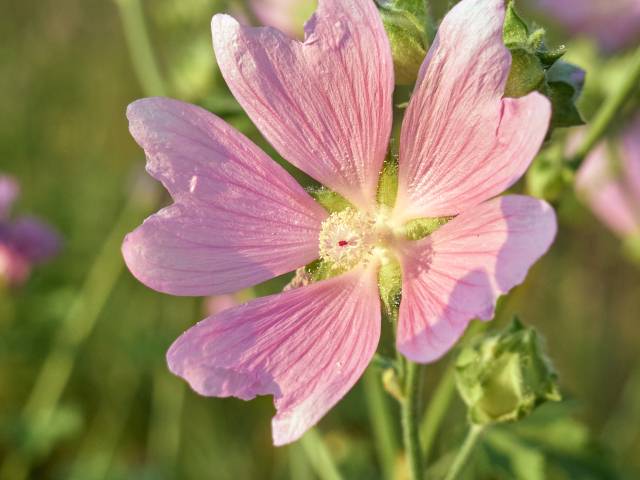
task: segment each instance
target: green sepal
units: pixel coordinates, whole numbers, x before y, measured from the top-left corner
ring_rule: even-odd
[[[553,114],[551,122],[551,128],[556,128],[576,126],[586,124],[576,105],[582,91],[584,84],[585,76],[583,70],[576,66],[563,61],[558,61],[547,70],[545,87],[542,91],[551,101],[553,108]]]
[[[513,322],[504,330],[496,334],[481,337],[464,348],[456,360],[455,373],[458,390],[468,408],[468,416],[471,423],[478,425],[515,421],[527,416],[541,404],[548,401],[561,401],[561,396],[557,386],[557,375],[550,361],[544,352],[542,340],[534,328],[524,325],[515,317]]]
[[[395,159],[392,158],[385,161],[383,167],[379,180],[377,194],[377,200],[378,204],[391,208],[395,206],[398,188],[398,165]]]
[[[353,205],[349,201],[339,194],[324,187],[312,187],[305,190],[321,205],[330,213],[339,212],[348,208],[353,208]]]
[[[512,59],[512,64],[504,94],[507,97],[516,98],[524,96],[533,91],[541,89],[544,85],[545,79],[545,70],[538,57],[525,48],[519,47],[514,47],[511,51]]]
[[[434,30],[432,25],[426,0],[376,0],[390,43],[394,64],[396,83],[400,85],[410,85],[415,82],[421,65],[427,53]]]
[[[514,2],[509,2],[506,9],[504,26],[503,31],[503,39],[505,44],[509,49],[511,46],[518,47],[523,44],[527,44],[529,40],[529,29],[526,23],[519,15],[515,9]]]
[[[516,10],[514,1],[510,1],[507,7],[503,32],[503,41],[512,54],[512,66],[505,89],[505,96],[515,98],[524,96],[534,91],[538,91],[548,97],[552,104],[553,113],[549,132],[556,128],[583,125],[584,121],[576,106],[584,83],[584,71],[575,66],[559,60],[566,52],[565,47],[549,48],[546,44],[546,33],[544,29],[539,28],[532,31]]]
[[[311,283],[329,279],[339,275],[347,271],[343,269],[337,269],[330,263],[322,259],[318,259],[304,267],[309,276]]]
[[[405,231],[404,233],[406,238],[413,241],[419,240],[431,234],[454,218],[455,217],[441,217],[437,218],[420,218],[409,221],[404,227]]]
[[[378,282],[380,297],[382,301],[386,315],[391,319],[396,320],[398,316],[399,309],[402,291],[402,272],[400,264],[396,258],[392,257],[388,262],[380,267],[378,275]]]

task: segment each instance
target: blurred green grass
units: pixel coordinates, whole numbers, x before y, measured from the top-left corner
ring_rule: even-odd
[[[133,70],[115,2],[94,0],[0,0],[0,31],[4,32],[0,48],[0,170],[18,177],[24,190],[17,211],[35,213],[55,225],[65,237],[64,253],[53,262],[35,272],[30,282],[20,290],[0,294],[0,463],[12,457],[32,467],[29,479],[260,479],[315,478],[298,444],[274,450],[270,438],[271,398],[248,401],[200,398],[166,370],[164,355],[171,340],[205,315],[201,300],[170,297],[150,291],[122,270],[96,319],[95,327],[76,348],[58,337],[91,268],[101,251],[108,267],[117,273],[122,261],[117,247],[102,251],[105,240],[120,221],[124,231],[134,228],[152,209],[147,195],[133,192],[143,172],[144,157],[128,134],[124,111],[127,104],[144,95]],[[549,478],[636,478],[640,469],[640,385],[623,391],[632,373],[640,369],[640,269],[629,264],[620,251],[620,243],[573,200],[561,209],[562,228],[554,248],[532,271],[526,283],[513,293],[501,318],[503,322],[514,312],[541,329],[560,374],[563,391],[570,400],[571,416],[589,427],[589,448],[583,451],[593,462],[612,465],[594,473],[551,471]],[[157,0],[145,2],[153,42],[172,90],[183,99],[201,102],[263,142],[229,98],[214,65],[195,52],[192,66],[179,67],[197,73],[189,83],[171,66],[195,45],[208,49],[210,15],[223,8],[217,1],[175,2]],[[319,426],[346,478],[380,478],[360,384]],[[74,359],[71,375],[52,419],[44,429],[25,421],[24,408],[40,368],[54,345]],[[447,452],[464,433],[464,412],[457,399],[436,442],[434,458]],[[427,398],[446,362],[427,368]],[[72,335],[91,321],[83,304],[76,324],[66,327]],[[485,469],[479,465],[476,478],[510,478]],[[481,451],[490,465],[496,463],[490,445]],[[131,213],[121,219],[121,212],[133,194]],[[260,289],[260,294],[276,290],[269,284]],[[104,280],[97,272],[96,285]]]

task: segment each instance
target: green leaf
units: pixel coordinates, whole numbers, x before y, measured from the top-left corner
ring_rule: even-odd
[[[544,455],[534,448],[520,441],[516,436],[511,434],[504,430],[496,429],[487,431],[486,438],[487,443],[493,448],[507,457],[512,471],[513,477],[522,480],[544,480],[547,478],[545,474],[545,468],[546,464]]]

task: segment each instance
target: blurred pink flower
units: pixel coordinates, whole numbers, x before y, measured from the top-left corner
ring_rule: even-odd
[[[618,144],[617,152],[620,159],[615,158],[605,143],[597,147],[587,159],[577,175],[577,189],[598,218],[619,236],[626,237],[640,234],[640,115],[624,130]]]
[[[244,136],[204,109],[161,97],[137,101],[129,107],[130,131],[148,155],[147,170],[169,190],[175,203],[151,217],[125,239],[122,253],[133,275],[153,289],[176,295],[218,295],[242,289],[309,264],[319,257],[345,272],[332,278],[257,299],[204,320],[183,334],[167,352],[170,369],[203,395],[249,399],[262,394],[274,395],[277,414],[273,420],[274,443],[280,445],[296,440],[350,390],[370,362],[379,342],[381,313],[378,286],[378,268],[395,256],[402,263],[403,285],[397,340],[398,349],[410,359],[424,363],[439,358],[455,343],[472,318],[492,319],[497,298],[524,280],[528,268],[548,249],[556,233],[555,212],[544,202],[525,196],[496,197],[521,177],[541,145],[549,125],[550,103],[537,92],[519,99],[503,98],[511,57],[502,42],[504,0],[462,0],[443,20],[437,39],[424,64],[402,126],[397,206],[392,210],[376,203],[378,179],[388,148],[392,122],[393,65],[388,41],[379,15],[371,0],[321,0],[315,16],[308,23],[305,43],[294,41],[273,29],[243,27],[227,15],[215,15],[212,24],[215,54],[232,93],[268,140],[285,159],[351,202],[352,207],[330,215],[284,170]],[[410,242],[405,235],[405,224],[414,218],[456,217],[426,238]]]
[[[594,36],[605,51],[613,51],[630,45],[640,40],[640,0],[537,0],[538,4],[550,14],[556,18],[575,34],[584,34]]]
[[[46,261],[58,252],[60,244],[59,236],[50,227],[35,219],[27,217],[23,217],[16,220],[10,220],[10,210],[19,193],[19,188],[15,180],[6,176],[0,176],[0,279],[12,286],[20,285],[27,279],[33,265]]]
[[[310,0],[250,0],[250,6],[257,18],[262,24],[276,28],[293,38],[301,38],[303,35],[303,27],[304,23],[314,11],[316,1]]]

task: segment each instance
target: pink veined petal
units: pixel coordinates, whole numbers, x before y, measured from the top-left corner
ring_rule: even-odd
[[[462,0],[444,18],[435,41],[423,65],[402,126],[399,165],[399,189],[396,211],[397,218],[407,220],[414,217],[433,217],[455,215],[501,193],[522,176],[542,144],[548,128],[551,112],[550,102],[536,92],[520,99],[502,98],[511,62],[509,51],[503,44],[504,0]]]
[[[13,178],[6,176],[0,176],[0,220],[6,219],[14,202],[19,194],[19,187],[17,183]]]
[[[614,163],[610,158],[605,144],[601,144],[591,153],[579,170],[576,180],[576,188],[580,195],[599,219],[618,235],[622,237],[640,232],[640,196],[635,196],[628,169],[616,170]],[[629,161],[625,158],[623,164]],[[620,151],[624,154],[624,149]]]
[[[306,37],[304,43],[293,40],[275,29],[244,27],[228,15],[215,15],[212,21],[213,44],[219,66],[233,94],[266,138],[284,158],[323,184],[346,197],[361,209],[368,210],[374,207],[379,174],[387,149],[392,123],[392,94],[394,86],[393,64],[388,40],[379,15],[371,0],[320,0],[318,10],[305,27]]]
[[[128,109],[131,133],[147,154],[147,171],[167,188],[176,203],[150,217],[137,229],[126,237],[122,247],[125,260],[132,273],[144,284],[159,291],[177,295],[208,295],[230,293],[293,270],[314,260],[318,255],[318,237],[321,224],[328,214],[296,182],[291,176],[244,136],[217,117],[198,107],[170,99],[155,98],[136,101]]]
[[[274,443],[280,445],[295,441],[311,427],[351,389],[366,368],[376,349],[380,334],[380,309],[375,268],[356,270],[335,278],[252,301],[242,306],[232,308],[201,322],[182,335],[171,347],[167,356],[171,372],[186,379],[193,389],[202,395],[222,397],[234,396],[246,400],[265,394],[273,395],[277,413],[272,422]]]
[[[497,298],[522,282],[532,264],[546,252],[554,239],[557,227],[553,209],[543,201],[524,196],[505,196],[488,201],[460,215],[425,239],[407,244],[407,250],[402,258],[403,288],[400,310],[397,344],[399,351],[412,360],[419,362],[431,362],[445,354],[461,336],[469,321],[476,317],[487,321],[493,317]]]

